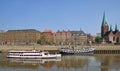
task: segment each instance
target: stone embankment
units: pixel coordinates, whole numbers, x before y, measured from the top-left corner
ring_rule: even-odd
[[[96,54],[105,54],[103,53],[108,54],[120,54],[120,46],[117,46],[113,45],[111,46],[93,46],[97,49],[93,52]]]

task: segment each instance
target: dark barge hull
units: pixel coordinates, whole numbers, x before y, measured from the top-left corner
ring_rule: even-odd
[[[94,51],[86,52],[64,52],[60,51],[61,54],[66,55],[75,55],[88,54],[94,54]]]
[[[94,52],[84,53],[70,53],[60,52],[60,54],[65,55],[75,55],[86,56],[90,56],[94,55]]]

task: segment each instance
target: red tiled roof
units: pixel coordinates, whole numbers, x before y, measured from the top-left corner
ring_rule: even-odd
[[[53,31],[51,30],[44,30],[44,33],[53,33]]]

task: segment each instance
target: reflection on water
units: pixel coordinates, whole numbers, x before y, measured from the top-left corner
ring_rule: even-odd
[[[120,55],[118,54],[108,54],[110,55],[106,54],[102,54],[97,56],[96,55],[96,59],[99,60],[100,64],[101,62],[101,71],[120,71]]]
[[[22,59],[8,58],[4,57],[7,55],[2,53],[0,55],[0,71],[14,71],[12,70],[16,71],[20,70],[18,71],[120,71],[120,55],[119,55],[109,54],[111,55],[102,54],[91,56],[75,55],[70,55],[62,56],[62,58],[60,59]]]

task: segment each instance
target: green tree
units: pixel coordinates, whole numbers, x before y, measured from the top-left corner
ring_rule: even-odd
[[[96,43],[100,43],[101,39],[101,37],[100,36],[96,36],[95,41]]]
[[[51,40],[51,44],[55,44],[55,41],[53,37]]]
[[[39,40],[36,42],[39,44],[43,44],[41,45],[46,44],[46,37],[43,35],[41,35]]]

